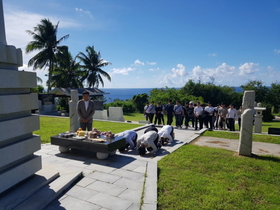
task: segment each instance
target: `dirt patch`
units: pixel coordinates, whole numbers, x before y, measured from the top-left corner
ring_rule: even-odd
[[[259,149],[259,151],[267,153],[268,153],[270,152],[262,149]]]
[[[224,144],[226,142],[218,141],[205,141],[208,143],[220,144]]]

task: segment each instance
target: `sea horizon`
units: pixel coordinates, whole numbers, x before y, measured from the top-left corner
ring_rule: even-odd
[[[105,104],[106,103],[114,102],[116,100],[122,100],[124,101],[132,99],[133,96],[136,95],[145,93],[149,95],[150,94],[149,92],[154,89],[161,89],[159,88],[98,88],[102,91],[105,92],[104,96],[106,100]],[[241,87],[233,87],[235,88],[235,92],[241,92],[243,91]],[[177,89],[181,89],[179,88],[174,88]]]

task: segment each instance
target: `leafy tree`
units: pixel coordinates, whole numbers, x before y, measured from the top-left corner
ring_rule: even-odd
[[[249,90],[254,90],[255,92],[255,101],[258,102],[267,102],[267,97],[269,92],[269,88],[263,85],[263,82],[258,80],[254,80],[256,81],[251,81],[246,84],[242,86],[240,87],[242,87],[244,91]]]
[[[141,93],[143,94],[134,95],[132,99],[133,102],[138,110],[138,111],[142,113],[143,111],[142,112],[144,105],[145,107],[145,104],[148,100],[148,95],[145,93]]]
[[[39,85],[35,88],[30,88],[30,92],[33,93],[43,93],[44,91],[44,87],[41,85]]]
[[[57,33],[59,21],[56,26],[48,19],[42,19],[40,23],[35,27],[34,26],[34,31],[28,30],[27,29],[27,33],[31,35],[34,41],[29,42],[25,49],[27,54],[28,53],[38,50],[40,50],[40,52],[30,59],[27,66],[33,66],[34,70],[38,68],[40,69],[48,67],[48,78],[47,85],[48,87],[47,92],[49,92],[51,88],[51,79],[53,72],[53,67],[56,60],[56,55],[60,53],[68,47],[66,46],[59,46],[62,40],[68,39],[69,35],[66,35],[61,38],[57,40]]]
[[[271,86],[270,90],[267,97],[267,101],[271,106],[274,113],[278,113],[279,112],[280,98],[280,84],[274,83],[272,83]]]
[[[82,78],[84,74],[84,73],[80,68],[79,62],[76,62],[76,58],[73,59],[73,58],[70,52],[66,52],[58,56],[57,62],[54,68],[51,85],[52,87],[71,88],[83,88],[83,83]]]
[[[84,78],[82,79],[87,79],[88,86],[91,87],[98,87],[100,83],[104,86],[104,83],[102,77],[103,76],[111,82],[111,78],[109,74],[101,69],[101,68],[111,64],[111,63],[104,60],[101,56],[100,52],[96,52],[94,49],[94,46],[88,46],[86,49],[86,54],[82,52],[80,52],[77,56],[81,61],[83,64],[82,66],[86,72]]]

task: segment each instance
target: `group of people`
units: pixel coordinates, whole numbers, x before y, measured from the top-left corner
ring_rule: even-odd
[[[175,116],[176,128],[181,129],[183,124],[187,130],[191,125],[196,130],[201,129],[204,127],[208,128],[210,131],[214,129],[226,130],[235,131],[235,120],[238,120],[239,130],[240,128],[241,122],[242,106],[237,111],[232,103],[227,108],[224,103],[219,104],[215,107],[213,107],[211,102],[209,101],[206,106],[203,104],[191,102],[187,102],[182,106],[180,101],[176,101],[176,105],[173,105],[171,99],[165,106],[158,102],[157,106],[154,105],[154,101],[147,103],[144,109],[144,115],[146,116],[146,120],[153,124],[154,115],[155,117],[154,124],[164,124],[164,113],[167,117],[167,125],[171,125]]]
[[[126,141],[126,146],[123,147],[118,150],[121,152],[137,149],[139,153],[139,155],[143,156],[146,155],[152,155],[156,153],[158,149],[160,149],[162,145],[166,145],[174,140],[174,129],[172,126],[168,125],[163,126],[158,132],[158,129],[153,125],[152,125],[145,130],[143,135],[138,138],[138,133],[133,130],[127,130],[121,133],[117,134],[117,136],[125,137]]]

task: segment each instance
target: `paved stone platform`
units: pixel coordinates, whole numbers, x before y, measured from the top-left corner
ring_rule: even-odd
[[[97,159],[95,153],[78,150],[74,150],[67,153],[60,153],[57,145],[43,144],[41,150],[35,153],[42,156],[43,168],[47,167],[57,171],[62,174],[70,170],[75,171],[82,172],[84,177],[79,181],[61,197],[53,202],[45,208],[46,210],[69,209],[81,209],[85,210],[90,209],[96,209],[103,210],[107,209],[120,210],[137,210],[141,209],[154,210],[157,208],[157,161],[179,148],[181,146],[192,141],[198,137],[203,130],[198,132],[192,129],[175,129],[175,141],[171,144],[162,147],[154,157],[142,157],[138,155],[136,150],[129,152],[121,153],[117,152],[116,155],[110,156],[105,160],[101,160]],[[137,131],[138,136],[143,135],[144,129]]]

